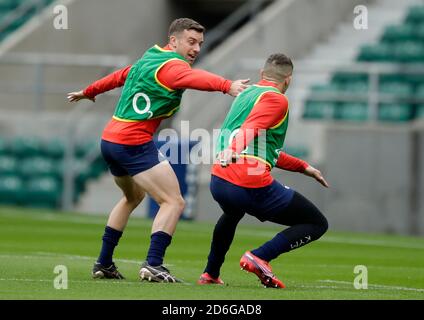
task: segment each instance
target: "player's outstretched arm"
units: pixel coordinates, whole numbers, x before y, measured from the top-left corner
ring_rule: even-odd
[[[210,72],[200,69],[192,69],[188,63],[180,60],[171,60],[161,67],[161,68],[158,72],[157,77],[160,83],[166,87],[174,90],[183,89],[191,89],[205,91],[220,91],[235,97],[241,92],[248,87],[248,83],[251,79],[241,79],[232,81]]]
[[[125,81],[130,70],[132,66],[130,65],[110,74],[101,79],[96,81],[85,88],[84,90],[73,92],[68,93],[67,97],[69,102],[76,102],[85,99],[95,102],[95,97],[100,94],[111,90],[124,85]]]
[[[91,98],[85,95],[83,90],[80,90],[82,91],[71,92],[67,94],[68,103],[69,102],[75,102],[86,99],[90,100],[94,102],[95,102],[95,97],[93,97]]]
[[[303,173],[308,176],[313,178],[319,182],[323,186],[328,188],[329,186],[322,174],[319,170],[309,165],[305,170]]]

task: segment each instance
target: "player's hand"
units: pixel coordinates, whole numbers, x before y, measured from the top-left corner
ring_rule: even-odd
[[[249,85],[248,84],[250,80],[251,79],[239,79],[241,80],[236,80],[232,82],[230,89],[228,92],[228,94],[234,97],[235,97],[240,93],[246,89]]]
[[[230,163],[235,162],[239,157],[239,155],[233,151],[229,149],[225,149],[225,150],[219,153],[218,158],[219,161],[221,166],[223,167],[227,167]]]
[[[321,184],[325,187],[329,187],[328,183],[326,181],[319,170],[311,166],[308,166],[304,172],[304,174],[311,177],[315,179]]]
[[[85,99],[91,100],[91,101],[95,102],[95,98],[90,98],[85,95],[84,96],[83,90],[80,91],[67,93],[69,94],[67,96],[68,102],[76,102]]]

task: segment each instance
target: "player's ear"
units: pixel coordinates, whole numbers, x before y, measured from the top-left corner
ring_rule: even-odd
[[[290,84],[292,76],[290,75],[291,76],[287,76],[285,79],[285,85],[288,86]]]
[[[169,43],[171,46],[171,47],[175,49],[177,46],[177,39],[176,35],[171,35],[169,38]]]

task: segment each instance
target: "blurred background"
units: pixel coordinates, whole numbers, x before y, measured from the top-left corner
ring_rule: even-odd
[[[78,90],[113,71],[132,63],[154,44],[166,45],[169,23],[177,17],[191,17],[207,27],[204,46],[196,66],[232,79],[249,77],[254,82],[259,81],[259,70],[270,53],[282,52],[292,57],[294,64],[293,81],[287,93],[290,103],[290,122],[285,149],[289,153],[306,160],[323,172],[332,188],[326,190],[313,180],[297,173],[273,170],[274,177],[284,184],[292,187],[313,201],[328,218],[331,230],[339,230],[424,235],[424,0],[418,0],[180,0],[58,0],[0,0],[0,205],[49,208],[91,214],[108,214],[121,195],[98,152],[102,129],[113,113],[120,91],[116,90],[98,97],[96,102],[67,103],[66,93]],[[231,97],[218,93],[209,93],[186,90],[181,110],[173,118],[163,122],[162,126],[181,131],[181,121],[189,120],[191,130],[202,127],[210,132],[220,126],[232,101]],[[187,204],[184,214],[185,219],[215,222],[222,212],[209,193],[210,165],[175,165],[175,167]],[[148,198],[134,213],[140,216],[154,216],[156,206]],[[182,129],[180,144],[191,139]],[[246,218],[243,223],[258,223],[254,219]]]

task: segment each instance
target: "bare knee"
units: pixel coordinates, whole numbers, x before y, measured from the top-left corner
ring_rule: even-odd
[[[172,207],[173,211],[174,212],[179,215],[181,215],[185,207],[185,201],[184,199],[181,195],[170,198],[168,201],[163,202]]]
[[[180,215],[183,211],[185,207],[185,203],[186,205],[184,198],[181,196],[180,196],[176,198],[175,202],[175,206],[178,210],[180,213]]]

